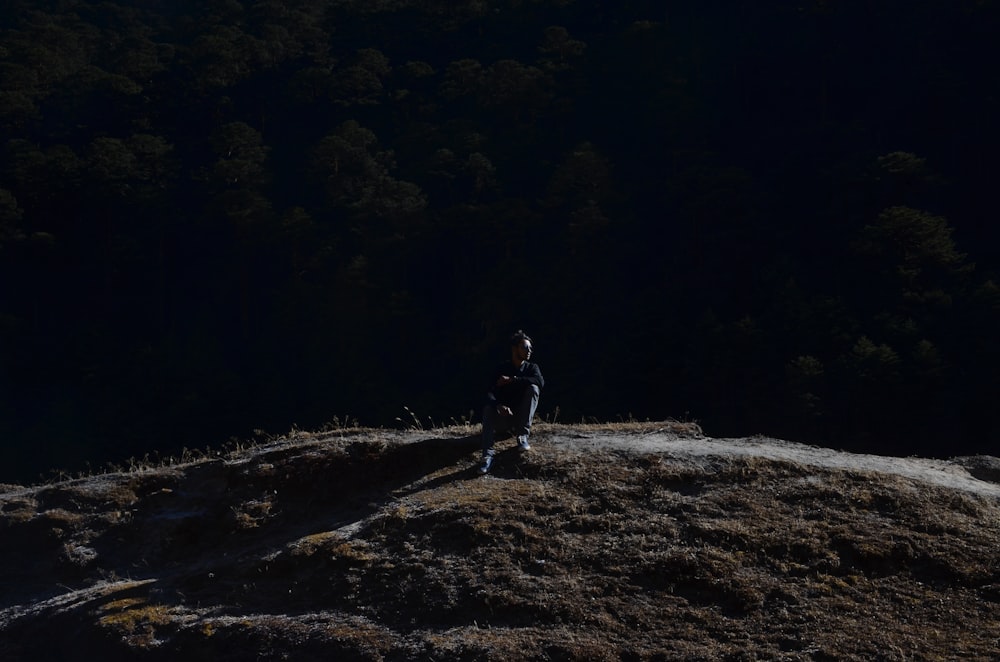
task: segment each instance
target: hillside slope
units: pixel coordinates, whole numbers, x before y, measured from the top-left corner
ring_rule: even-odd
[[[532,451],[521,457],[504,441],[494,474],[480,478],[475,471],[478,441],[474,427],[405,432],[358,430],[286,438],[215,458],[30,487],[3,486],[0,495],[0,659],[273,660],[487,659],[510,660],[991,659],[1000,648],[1000,560],[1000,494],[994,457],[949,462],[855,455],[762,438],[710,440],[691,425],[661,423],[594,426],[537,425]]]

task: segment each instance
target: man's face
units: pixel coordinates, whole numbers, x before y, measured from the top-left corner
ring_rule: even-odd
[[[532,349],[529,341],[525,340],[521,340],[511,346],[512,360],[516,363],[528,360],[530,358]]]

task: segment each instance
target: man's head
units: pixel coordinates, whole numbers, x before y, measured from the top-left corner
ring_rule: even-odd
[[[532,351],[532,342],[529,336],[520,329],[511,336],[511,348],[512,360],[515,364],[519,365],[530,358]]]

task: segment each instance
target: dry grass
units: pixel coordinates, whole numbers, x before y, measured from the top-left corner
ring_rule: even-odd
[[[453,431],[329,433],[282,441],[230,459],[100,481],[91,492],[84,483],[49,486],[0,501],[0,582],[22,585],[0,605],[0,655],[55,659],[68,652],[135,659],[248,660],[264,659],[675,660],[991,659],[1000,648],[1000,561],[1000,505],[996,500],[885,474],[831,470],[753,457],[685,461],[658,452],[583,451],[570,444],[548,444],[546,438],[610,434],[639,436],[659,429],[700,437],[688,424],[628,422],[595,426],[538,425],[534,452],[522,457],[504,454],[493,476],[475,475],[476,441]],[[51,576],[82,587],[110,574],[156,579],[107,596],[103,604],[69,603],[31,611],[11,607],[52,596]],[[65,562],[66,545],[94,551],[81,565]]]

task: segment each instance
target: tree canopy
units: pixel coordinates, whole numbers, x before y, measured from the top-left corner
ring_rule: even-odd
[[[549,383],[538,415],[554,418],[691,417],[713,435],[765,433],[880,452],[944,454],[985,451],[998,428],[987,404],[1000,375],[997,235],[990,164],[1000,146],[995,67],[1000,11],[996,2],[791,3],[777,0],[739,7],[647,1],[517,0],[450,2],[385,1],[43,2],[8,0],[0,14],[0,424],[10,475],[204,444],[350,416],[370,425],[392,425],[407,407],[427,421],[478,416],[484,371],[504,354],[504,340],[515,327],[530,330]]]

